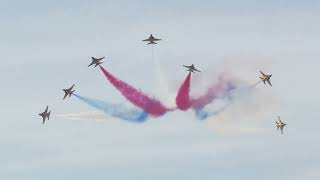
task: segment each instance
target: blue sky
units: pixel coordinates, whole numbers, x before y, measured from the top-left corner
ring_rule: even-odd
[[[56,1],[48,2],[31,0],[27,2],[11,1],[1,1],[0,13],[1,63],[0,69],[1,91],[0,112],[2,116],[0,130],[0,179],[117,179],[121,180],[134,179],[146,180],[175,179],[193,180],[226,179],[315,179],[319,178],[320,161],[318,138],[320,134],[318,130],[319,122],[318,103],[320,86],[317,82],[320,53],[318,49],[320,28],[319,23],[320,1],[248,1],[143,1]],[[92,111],[92,109],[74,98],[62,102],[62,89],[75,82],[77,93],[119,104],[126,101],[106,80],[98,70],[86,68],[91,56],[107,56],[104,66],[114,74],[149,94],[163,99],[172,95],[164,93],[165,89],[159,82],[158,70],[151,58],[151,49],[140,41],[152,33],[164,40],[155,48],[155,57],[167,82],[180,82],[186,76],[180,65],[194,63],[207,74],[214,76],[219,71],[225,70],[247,82],[256,82],[260,68],[273,74],[273,88],[259,85],[256,92],[249,101],[236,104],[227,111],[200,123],[194,116],[192,111],[172,113],[160,118],[150,120],[144,124],[131,124],[103,115],[103,122],[98,122],[93,119],[72,120],[56,115]],[[288,124],[284,136],[280,136],[273,125],[278,113]],[[50,104],[54,116],[43,126],[37,114]],[[197,75],[192,83],[196,84],[203,76]],[[247,132],[246,127],[260,130]]]

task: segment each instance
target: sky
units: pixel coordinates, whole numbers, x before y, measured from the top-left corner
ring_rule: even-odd
[[[299,1],[280,0],[258,1],[251,0],[201,1],[168,1],[123,0],[117,1],[47,1],[31,0],[27,1],[1,1],[0,14],[0,45],[2,58],[0,68],[1,93],[0,110],[0,177],[7,180],[30,179],[113,179],[122,180],[133,179],[146,180],[175,179],[191,180],[274,179],[318,179],[320,170],[319,124],[318,102],[320,86],[317,82],[320,53],[318,49],[320,27],[319,22],[320,2],[315,0]],[[87,69],[91,56],[107,56],[103,66],[115,75],[150,95],[170,104],[179,84],[184,80],[186,73],[180,65],[194,63],[202,72],[192,77],[191,91],[195,93],[204,90],[200,81],[216,79],[218,72],[226,72],[248,83],[254,83],[259,80],[259,69],[272,74],[273,88],[259,84],[253,93],[233,104],[225,111],[204,121],[199,121],[192,110],[186,112],[176,111],[159,118],[152,118],[142,124],[129,123],[98,112],[73,97],[62,102],[63,89],[75,83],[76,93],[114,103],[123,103],[133,108],[111,85],[98,69]],[[163,40],[154,48],[154,58],[150,47],[140,41],[152,33]],[[52,117],[43,125],[39,114],[47,104],[52,109]],[[288,124],[283,135],[276,131],[275,122],[278,115]],[[65,115],[93,112],[96,117],[71,119]]]

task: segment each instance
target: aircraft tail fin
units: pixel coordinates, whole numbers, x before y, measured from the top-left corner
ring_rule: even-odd
[[[152,41],[151,41],[147,44],[151,45],[149,44],[158,44],[156,42]]]

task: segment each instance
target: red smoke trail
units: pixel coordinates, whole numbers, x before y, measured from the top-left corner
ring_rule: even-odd
[[[192,101],[190,99],[190,87],[191,73],[190,71],[184,82],[181,86],[176,97],[176,104],[179,109],[184,111],[189,109],[191,107],[191,103]]]
[[[192,105],[193,109],[197,110],[202,109],[207,105],[211,103],[217,98],[225,93],[225,91],[228,91],[228,89],[227,87],[230,82],[225,81],[224,79],[220,78],[218,83],[212,86],[208,89],[206,94],[195,99],[193,99]]]
[[[232,81],[225,80],[223,77],[219,78],[219,82],[210,86],[205,94],[199,97],[195,98],[190,97],[190,86],[191,74],[190,72],[181,86],[176,97],[176,102],[178,109],[185,111],[192,107],[192,108],[196,110],[200,110],[204,108],[207,105],[211,103],[217,98],[221,96],[226,92],[234,88],[231,86],[233,85]]]
[[[136,89],[130,85],[118,79],[111,74],[107,71],[101,66],[100,67],[100,68],[106,77],[115,88],[120,91],[123,96],[132,103],[136,106],[142,109],[147,113],[156,117],[162,116],[163,115],[167,112],[173,110],[167,108],[162,105],[160,101],[151,98]]]

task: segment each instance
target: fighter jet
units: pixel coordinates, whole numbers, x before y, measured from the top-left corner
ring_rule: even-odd
[[[272,75],[273,74],[269,75],[264,74],[261,70],[260,73],[262,74],[262,78],[261,76],[260,78],[265,85],[267,81],[269,85],[272,86],[271,81],[270,83],[270,79]]]
[[[97,58],[93,57],[90,58],[92,58],[92,62],[87,66],[89,67],[93,65],[96,65],[93,67],[97,67],[99,65],[103,63],[100,61],[106,57]]]
[[[48,112],[48,106],[47,106],[44,112],[39,114],[43,119],[43,125],[44,123],[46,119],[46,117],[49,121],[51,111]]]
[[[194,67],[194,64],[193,64],[189,66],[183,65],[185,67],[189,69],[187,71],[195,73],[193,72],[195,71],[200,72],[202,71],[200,71]]]
[[[278,116],[278,120],[276,122],[276,126],[278,131],[280,129],[281,130],[281,134],[283,134],[283,128],[287,125],[281,121],[280,116]]]
[[[63,101],[67,96],[71,97],[71,96],[75,91],[76,90],[72,90],[74,86],[74,84],[68,89],[63,89],[63,90],[65,94],[63,98]]]
[[[149,42],[148,45],[151,44],[157,44],[156,41],[160,41],[162,39],[158,39],[154,37],[153,36],[152,34],[149,36],[150,37],[141,41],[148,41]]]

